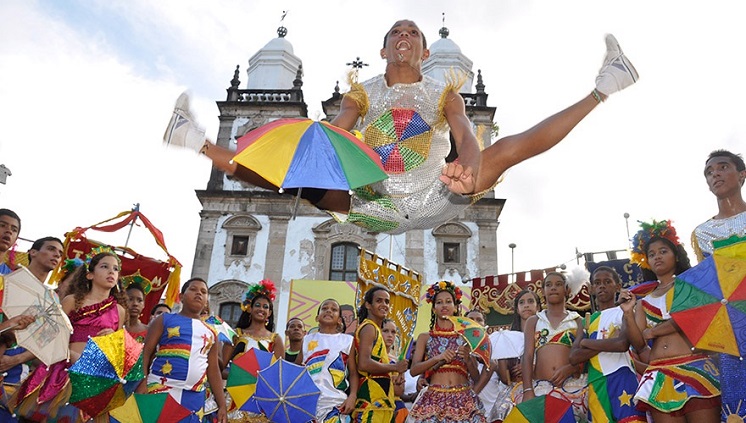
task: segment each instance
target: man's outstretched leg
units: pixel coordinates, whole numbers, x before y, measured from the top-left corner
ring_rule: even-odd
[[[529,158],[546,151],[557,144],[586,116],[601,102],[606,100],[610,95],[624,89],[638,80],[638,73],[624,54],[614,35],[607,34],[606,39],[607,52],[596,80],[596,88],[582,100],[550,117],[524,132],[500,139],[482,152],[482,159],[476,187],[477,192],[489,189],[507,169]]]

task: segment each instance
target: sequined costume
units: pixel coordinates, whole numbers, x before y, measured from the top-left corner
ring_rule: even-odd
[[[347,375],[347,363],[354,337],[346,334],[330,334],[315,332],[304,337],[302,347],[304,364],[321,393],[318,400],[316,411],[316,421],[323,423],[339,422],[339,408],[347,398],[346,390],[349,386]]]
[[[374,232],[402,233],[412,229],[422,229],[431,228],[455,217],[479,197],[452,193],[439,179],[451,147],[448,128],[443,110],[447,94],[453,90],[458,91],[458,84],[447,85],[427,76],[423,76],[420,82],[409,84],[398,84],[388,87],[383,74],[360,84],[353,84],[352,89],[346,96],[356,102],[362,114],[358,127],[364,135],[363,140],[380,155],[388,179],[356,190],[352,196],[347,222],[353,223]]]
[[[15,413],[32,421],[42,416],[48,416],[53,418],[57,415],[59,408],[66,404],[71,392],[67,371],[72,364],[66,361],[60,361],[48,367],[42,365],[37,367],[21,385],[16,393],[11,399],[11,405],[15,406]],[[96,336],[101,330],[108,329],[115,331],[119,328],[119,312],[115,298],[111,296],[102,302],[82,307],[71,312],[69,317],[73,327],[73,332],[70,337],[70,342],[87,342],[89,336]]]
[[[645,414],[637,410],[632,399],[637,388],[637,378],[629,352],[600,352],[588,361],[588,406],[590,413],[590,421],[603,423],[614,422],[647,422]],[[623,312],[620,307],[614,307],[596,312],[590,316],[590,322],[588,328],[588,338],[594,340],[610,339],[619,336],[623,321]]]
[[[193,412],[198,412],[203,408],[205,400],[205,383],[207,378],[208,358],[208,353],[217,339],[217,335],[213,328],[199,319],[195,319],[176,313],[162,314],[163,330],[148,373],[147,384],[149,393],[167,392],[179,403]]]
[[[727,218],[721,219],[710,219],[697,226],[693,232],[692,237],[692,243],[699,260],[712,254],[714,248],[712,242],[718,240],[726,239],[734,235],[742,237],[746,236],[746,211]]]
[[[253,348],[268,352],[274,352],[274,347],[278,337],[278,333],[273,333],[268,337],[255,337],[241,328],[235,328],[239,339],[238,340],[233,351],[240,352],[245,352]],[[257,408],[256,412],[237,410],[230,411],[228,414],[228,421],[231,423],[265,423],[270,422],[263,414],[259,413]]]
[[[734,414],[746,420],[746,408],[743,401],[746,397],[746,384],[742,383],[746,378],[746,362],[737,357],[726,354],[718,354],[718,363],[720,376],[722,409],[722,419],[726,420],[729,415]],[[746,210],[731,217],[722,219],[709,219],[695,228],[692,235],[692,244],[699,260],[714,253],[712,241],[726,239],[734,235],[742,237],[746,235]]]
[[[643,375],[634,398],[637,402],[637,408],[643,411],[654,409],[675,415],[686,412],[687,401],[691,398],[711,399],[713,406],[720,406],[720,384],[718,379],[719,373],[715,364],[708,356],[701,354],[693,354],[685,356],[652,360]],[[669,310],[673,300],[673,289],[669,289],[664,295],[656,296],[650,294],[643,298],[642,304],[648,327],[652,327],[670,319]]]
[[[535,362],[539,350],[543,347],[549,345],[561,345],[571,349],[578,329],[577,319],[581,318],[575,311],[567,311],[565,316],[557,327],[553,327],[547,315],[547,310],[543,310],[536,314],[537,318],[535,333],[535,351],[534,358]],[[579,378],[568,377],[560,387],[553,386],[551,382],[544,380],[534,380],[534,392],[536,396],[549,395],[560,397],[572,402],[573,412],[577,422],[587,421],[588,410],[587,393],[587,374],[582,374]]]
[[[408,422],[441,423],[486,423],[483,404],[471,387],[471,383],[467,383],[457,386],[430,385],[418,396],[409,413]],[[436,327],[430,331],[428,341],[426,345],[424,360],[437,356],[447,350],[456,350],[466,342],[459,334],[452,330],[440,330],[436,322]],[[426,372],[426,377],[430,377],[432,374],[444,372],[454,372],[461,373],[468,381],[469,375],[466,364],[458,353],[450,363],[445,363],[435,370]]]
[[[372,374],[360,370],[358,365],[360,377],[359,385],[353,418],[358,423],[389,423],[393,417],[394,405],[393,385],[389,374]],[[371,355],[371,360],[381,363],[388,363],[388,355],[381,331],[377,324],[369,319],[365,319],[357,328],[354,340],[356,349],[359,354],[360,340],[360,333],[363,328],[369,325],[375,329],[376,336],[372,346]]]

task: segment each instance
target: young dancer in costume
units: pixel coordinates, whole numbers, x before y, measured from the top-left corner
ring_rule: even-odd
[[[635,397],[638,409],[650,412],[655,422],[688,422],[707,423],[720,421],[720,390],[717,368],[708,355],[693,351],[691,346],[670,319],[669,312],[673,299],[675,276],[690,268],[688,256],[669,221],[653,221],[652,224],[642,223],[642,228],[633,238],[631,260],[643,268],[643,276],[651,275],[658,282],[647,285],[654,289],[638,303],[635,312],[636,325],[628,331],[632,345],[639,351],[646,341],[653,340],[649,353],[640,355],[649,357],[649,364],[641,380]]]
[[[284,344],[280,335],[274,332],[275,328],[275,317],[273,311],[273,302],[276,296],[276,289],[274,283],[267,278],[255,284],[250,284],[245,295],[241,306],[243,311],[236,326],[237,337],[233,340],[234,346],[230,354],[225,355],[228,346],[224,347],[224,355],[231,361],[238,355],[246,352],[252,348],[272,353],[278,359],[284,358]],[[266,417],[259,413],[240,410],[234,410],[229,413],[229,421],[233,423],[246,422],[267,422]]]
[[[182,310],[178,313],[165,313],[156,318],[149,327],[143,351],[143,363],[147,385],[141,384],[138,388],[139,392],[157,393],[166,392],[175,400],[192,412],[188,421],[196,423],[200,421],[199,414],[205,405],[205,381],[212,386],[223,386],[218,363],[218,348],[217,335],[214,329],[200,319],[200,314],[207,304],[208,290],[207,283],[199,278],[193,278],[184,283],[181,290]],[[215,389],[214,393],[218,407],[217,423],[227,423],[227,414],[223,389]]]
[[[38,366],[32,374],[24,381],[16,394],[11,400],[16,407],[17,414],[33,421],[37,419],[56,416],[58,409],[66,404],[71,392],[67,370],[80,356],[89,338],[109,334],[122,328],[126,314],[126,296],[118,289],[120,261],[117,255],[110,251],[97,253],[101,250],[94,250],[89,262],[76,269],[70,289],[71,293],[62,300],[62,308],[69,317],[73,327],[73,332],[70,337],[70,361],[61,361],[48,366]]]
[[[274,284],[271,280],[265,279],[258,283],[249,285],[242,304],[243,311],[236,326],[237,337],[234,341],[235,347],[230,355],[231,359],[240,353],[244,353],[251,348],[256,348],[272,353],[279,359],[284,358],[284,345],[281,336],[274,332],[275,326],[275,318],[273,312],[273,304],[276,294],[276,289]]]
[[[497,373],[504,387],[498,393],[494,405],[491,410],[487,410],[488,422],[502,421],[507,415],[516,403],[520,403],[523,397],[522,370],[520,357],[516,358],[502,359],[497,360]],[[517,294],[513,302],[514,317],[510,330],[524,332],[525,324],[528,318],[537,314],[541,309],[541,301],[536,292],[525,289]]]
[[[341,415],[349,415],[354,411],[359,380],[354,360],[350,359],[353,337],[344,333],[345,326],[341,316],[339,303],[333,299],[327,299],[322,302],[318,310],[316,318],[318,325],[318,331],[307,335],[303,338],[302,349],[299,355],[299,359],[306,368],[321,392],[316,409],[316,421],[322,423],[336,423],[342,421]],[[346,394],[349,389],[350,395]]]
[[[408,415],[408,410],[402,398],[405,387],[405,376],[406,372],[402,373],[391,373],[391,380],[394,385],[394,414],[391,423],[404,423]],[[401,341],[398,336],[398,331],[395,322],[389,318],[385,318],[381,328],[382,334],[388,353],[390,363],[395,364],[398,360],[399,349],[401,346]]]
[[[526,320],[524,335],[524,354],[522,361],[523,401],[542,395],[556,395],[572,401],[574,414],[577,421],[587,421],[586,378],[581,372],[582,366],[572,365],[569,360],[570,350],[575,339],[582,331],[581,319],[577,312],[566,310],[566,302],[570,294],[570,289],[565,275],[557,272],[550,272],[545,277],[542,284],[542,291],[547,308]]]
[[[469,347],[461,336],[454,329],[453,323],[448,316],[458,316],[462,294],[461,290],[450,281],[439,281],[430,286],[426,294],[426,301],[432,304],[431,315],[430,332],[418,335],[411,370],[413,377],[424,373],[430,383],[414,402],[407,421],[414,422],[442,423],[457,422],[486,423],[483,406],[478,396],[472,389],[472,384],[478,380],[479,376],[476,360],[472,355]]]
[[[638,381],[629,351],[630,344],[626,334],[628,325],[634,325],[634,307],[636,302],[634,295],[626,291],[620,293],[623,285],[618,274],[611,267],[601,266],[596,268],[591,276],[591,290],[594,296],[599,310],[591,315],[586,325],[588,336],[583,333],[575,340],[570,355],[570,364],[581,364],[588,361],[588,400],[590,421],[599,422],[647,422],[645,413],[637,410],[632,399],[637,388]],[[616,307],[615,302],[617,293],[622,304]]]
[[[746,202],[743,197],[742,191],[746,177],[746,166],[741,155],[725,150],[717,150],[710,153],[705,164],[704,175],[709,188],[717,199],[718,213],[708,220],[697,226],[692,235],[692,244],[699,260],[703,260],[705,256],[711,255],[713,251],[712,241],[726,239],[734,235],[742,237],[746,236]],[[720,354],[718,358],[721,378],[722,400],[722,419],[726,419],[731,415],[735,414],[742,418],[746,418],[746,407],[743,407],[743,400],[746,396],[746,384],[741,382],[746,381],[746,366],[740,358],[725,354]]]
[[[525,132],[504,138],[481,151],[465,111],[465,103],[459,92],[462,81],[441,82],[422,74],[422,64],[429,56],[425,38],[413,21],[403,20],[395,23],[385,36],[380,55],[388,63],[384,74],[359,84],[353,81],[350,91],[344,96],[339,113],[331,123],[346,130],[359,129],[363,134],[363,141],[379,153],[389,179],[355,190],[351,196],[347,191],[329,191],[307,188],[302,190],[302,196],[321,209],[348,214],[346,221],[376,232],[402,233],[408,230],[431,228],[455,217],[494,186],[507,169],[556,145],[587,115],[610,95],[636,82],[638,75],[613,36],[607,35],[606,42],[607,52],[593,90],[577,103],[543,121]],[[255,173],[232,162],[234,152],[205,140],[204,133],[192,120],[186,95],[181,95],[163,141],[168,144],[184,146],[206,154],[220,170],[257,186],[274,190],[278,189]],[[459,160],[446,164],[445,159],[451,148],[449,134],[453,136]],[[406,128],[399,133],[392,128]]]
[[[133,338],[139,342],[144,343],[148,328],[140,319],[142,313],[144,308],[145,291],[142,286],[136,282],[131,282],[125,289],[128,300],[128,319],[125,326],[127,330],[131,334]]]
[[[354,342],[356,364],[360,378],[353,418],[355,422],[368,423],[390,423],[393,417],[395,408],[393,383],[390,376],[391,372],[404,373],[407,368],[407,361],[403,360],[393,364],[389,363],[388,353],[381,332],[381,326],[389,311],[390,303],[390,296],[387,290],[381,286],[373,286],[364,294],[363,303],[358,312],[359,325],[356,331]]]

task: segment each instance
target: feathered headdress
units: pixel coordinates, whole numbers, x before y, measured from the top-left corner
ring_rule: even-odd
[[[440,281],[434,283],[427,289],[426,296],[426,301],[432,304],[436,295],[441,292],[445,291],[449,292],[454,296],[456,305],[460,304],[463,293],[455,284],[449,281]]]
[[[251,307],[251,304],[254,298],[261,295],[267,297],[272,303],[275,299],[276,295],[276,288],[274,282],[268,279],[263,279],[259,283],[250,285],[244,297],[241,307],[243,311],[249,311]]]
[[[646,269],[650,269],[647,259],[646,247],[652,238],[657,237],[664,238],[672,242],[674,246],[678,246],[680,242],[675,229],[671,224],[670,220],[659,221],[653,220],[652,223],[638,221],[641,229],[633,236],[630,256],[630,261]]]

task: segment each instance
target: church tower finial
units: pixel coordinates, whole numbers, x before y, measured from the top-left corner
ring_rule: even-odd
[[[445,14],[443,11],[442,16],[442,27],[439,31],[439,36],[440,34],[441,38],[447,38],[449,34],[449,30],[448,29],[445,25]]]
[[[282,14],[280,22],[280,26],[278,27],[277,32],[279,38],[284,38],[287,34],[287,28],[282,25],[283,22],[289,11],[290,10],[284,10]]]

